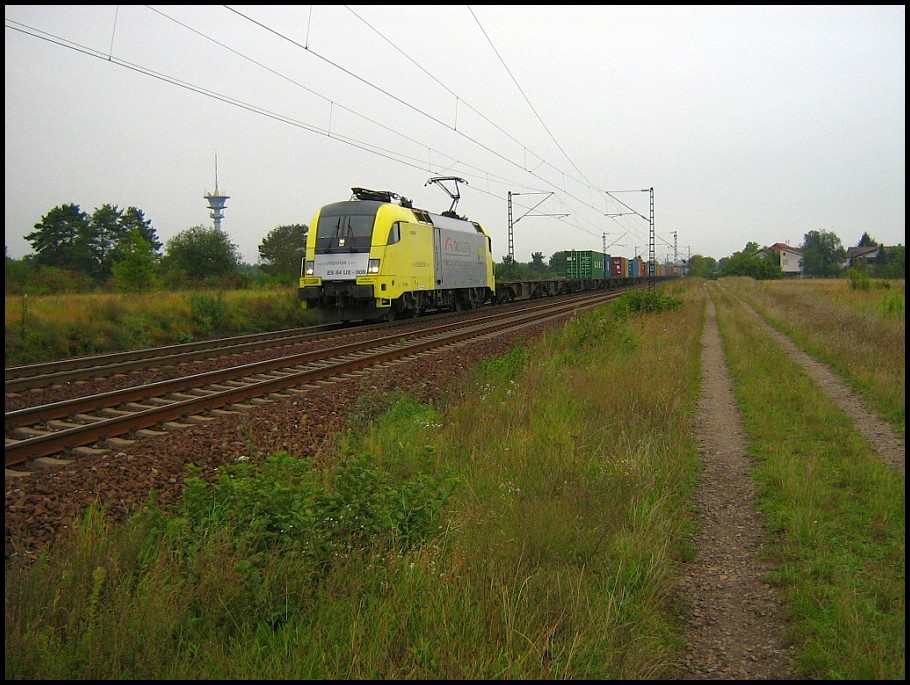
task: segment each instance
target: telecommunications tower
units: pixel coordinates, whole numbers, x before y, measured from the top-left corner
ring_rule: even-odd
[[[216,230],[221,230],[221,223],[226,201],[230,197],[225,195],[220,194],[218,188],[217,165],[217,155],[215,155],[215,189],[213,193],[205,193],[204,197],[208,202],[208,207],[212,210],[210,216],[214,221],[214,226]]]

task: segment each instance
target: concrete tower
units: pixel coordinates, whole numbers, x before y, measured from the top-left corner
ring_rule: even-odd
[[[212,211],[210,216],[214,221],[214,226],[216,230],[221,230],[221,223],[226,202],[229,196],[220,194],[218,189],[217,166],[217,154],[215,157],[215,189],[213,193],[205,193],[204,197],[208,202],[208,206]]]

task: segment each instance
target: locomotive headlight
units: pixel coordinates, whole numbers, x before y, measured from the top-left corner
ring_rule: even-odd
[[[370,259],[368,263],[368,267],[367,272],[370,274],[378,274],[380,269],[380,259]]]
[[[313,276],[315,269],[315,265],[314,261],[306,261],[305,263],[304,272],[305,276]]]

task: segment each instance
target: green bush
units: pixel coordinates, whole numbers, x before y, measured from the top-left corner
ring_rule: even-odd
[[[69,339],[60,335],[59,329],[46,326],[37,326],[30,324],[26,329],[5,329],[5,366],[14,366],[45,362],[49,359],[58,359],[65,358],[69,353]]]
[[[612,303],[612,312],[617,318],[624,319],[634,314],[644,312],[655,313],[668,310],[676,310],[683,304],[680,299],[670,296],[659,290],[633,290],[622,295]]]
[[[188,480],[183,498],[176,510],[180,525],[171,530],[178,532],[186,550],[191,551],[214,534],[226,531],[237,548],[251,555],[263,555],[281,550],[311,561],[314,571],[328,571],[334,561],[353,553],[386,549],[394,543],[408,545],[415,544],[438,532],[440,517],[456,483],[451,477],[419,475],[409,480],[397,481],[365,454],[351,457],[330,474],[314,468],[311,461],[280,453],[260,464],[240,463],[226,467],[213,484],[193,474]]]
[[[301,307],[294,289],[293,293],[279,292],[274,295],[250,298],[243,303],[252,329],[260,331],[268,331],[297,326],[311,325],[312,314]]]
[[[886,316],[903,316],[905,311],[905,297],[903,293],[892,291],[883,299],[879,306],[881,313]]]
[[[871,280],[865,272],[856,267],[852,267],[846,272],[852,289],[867,290],[871,288]]]
[[[202,333],[207,333],[221,328],[227,314],[228,308],[221,291],[214,295],[204,292],[190,293],[189,302],[192,320]]]

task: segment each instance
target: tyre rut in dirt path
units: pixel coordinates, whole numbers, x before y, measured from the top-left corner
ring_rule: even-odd
[[[834,373],[823,363],[813,358],[801,350],[788,338],[770,326],[747,304],[746,309],[756,318],[762,329],[780,345],[824,390],[841,410],[853,420],[857,429],[881,460],[897,468],[901,474],[905,474],[905,442],[888,423],[880,419],[868,410],[861,398],[857,395]]]
[[[767,538],[762,518],[758,512],[744,433],[724,355],[714,304],[709,295],[702,341],[702,388],[698,407],[699,419],[696,427],[704,469],[695,496],[697,522],[700,528],[695,540],[698,557],[683,569],[680,591],[686,607],[688,643],[681,656],[674,679],[795,679],[795,673],[784,637],[786,625],[781,616],[781,605],[775,589],[761,578],[770,566],[761,554]]]

